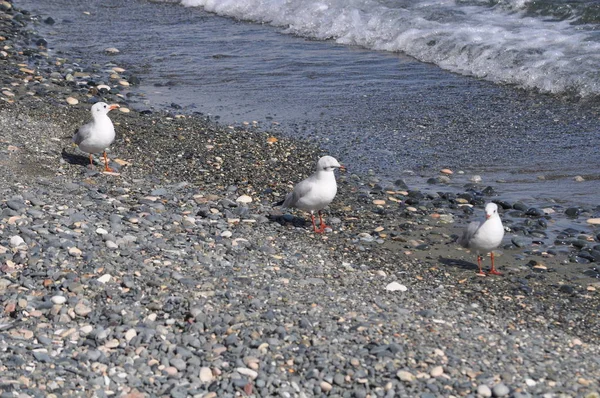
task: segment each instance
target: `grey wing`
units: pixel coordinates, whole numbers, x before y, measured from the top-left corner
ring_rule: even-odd
[[[86,124],[79,128],[73,137],[73,142],[78,145],[86,139],[91,135],[91,124]]]
[[[462,236],[458,239],[458,243],[462,246],[466,248],[469,248],[469,244],[471,240],[478,230],[482,222],[472,221],[464,231]]]
[[[312,176],[311,176],[297,184],[292,192],[287,195],[285,200],[281,208],[286,208],[295,207],[299,200],[304,196],[310,192],[312,184],[310,183]]]

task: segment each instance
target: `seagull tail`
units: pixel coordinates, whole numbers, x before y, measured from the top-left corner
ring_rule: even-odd
[[[272,204],[272,206],[276,207],[278,206],[282,206],[284,204],[285,200],[286,199],[284,199],[280,201]]]

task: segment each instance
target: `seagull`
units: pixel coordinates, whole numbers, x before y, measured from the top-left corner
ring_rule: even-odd
[[[489,252],[491,259],[491,268],[488,274],[497,275],[503,275],[497,271],[494,265],[494,256],[493,249],[497,248],[501,243],[504,235],[504,229],[498,211],[498,206],[494,203],[487,203],[485,207],[486,220],[480,222],[474,221],[470,223],[463,233],[462,237],[458,238],[458,243],[465,248],[473,250],[477,253],[477,258],[479,270],[478,275],[486,276],[482,269],[482,259],[481,252],[485,253]]]
[[[80,127],[73,137],[73,142],[84,152],[89,153],[90,164],[93,168],[93,158],[92,154],[103,152],[105,164],[105,171],[110,172],[114,171],[108,165],[108,161],[106,152],[106,148],[110,146],[114,140],[115,136],[115,132],[113,124],[107,114],[112,110],[120,107],[116,104],[109,105],[103,102],[98,102],[92,106],[91,111],[92,117],[92,121]]]
[[[336,159],[331,156],[323,156],[318,160],[315,173],[299,183],[294,187],[293,191],[286,196],[285,200],[275,205],[282,205],[282,209],[294,207],[301,210],[310,211],[314,233],[323,233],[328,226],[324,224],[321,211],[335,198],[337,191],[337,186],[334,171],[337,168],[343,168]],[[314,212],[318,211],[320,222],[320,229],[316,228]]]

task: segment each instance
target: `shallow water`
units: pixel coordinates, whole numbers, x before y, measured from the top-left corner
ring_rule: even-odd
[[[259,128],[274,129],[288,135],[312,139],[350,167],[351,171],[364,174],[370,170],[386,183],[402,177],[413,187],[435,190],[449,190],[442,186],[428,186],[424,181],[444,167],[466,171],[464,176],[454,175],[455,185],[460,186],[474,174],[481,175],[484,184],[494,184],[503,199],[529,201],[537,205],[555,201],[566,204],[597,205],[600,194],[600,127],[600,104],[596,101],[569,100],[517,89],[450,73],[398,53],[382,52],[325,41],[317,41],[281,33],[278,28],[215,16],[198,8],[187,8],[174,4],[119,0],[79,2],[60,0],[39,1],[19,0],[17,5],[57,20],[54,26],[39,25],[40,31],[48,36],[51,51],[65,50],[102,64],[112,62],[129,67],[143,82],[137,89],[146,95],[146,103],[131,104],[138,108],[177,105],[187,112],[198,111],[228,125],[256,121]],[[118,47],[122,53],[111,57],[103,53],[105,47]],[[574,182],[575,175],[584,175],[586,182]]]

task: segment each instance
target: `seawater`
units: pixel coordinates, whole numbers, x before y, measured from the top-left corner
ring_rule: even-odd
[[[570,204],[597,205],[600,192],[598,69],[600,63],[593,3],[579,2],[580,8],[565,10],[557,0],[544,9],[529,1],[254,1],[158,2],[115,0],[76,2],[64,0],[19,0],[16,4],[57,21],[54,26],[37,25],[49,40],[50,52],[66,51],[88,61],[126,65],[143,81],[138,90],[146,94],[146,101],[133,104],[137,108],[181,106],[185,112],[201,112],[224,124],[258,121],[258,127],[315,141],[358,173],[372,172],[386,182],[403,177],[412,187],[444,191],[446,187],[425,185],[424,180],[446,166],[466,173],[453,179],[459,184],[466,183],[471,175],[481,175],[485,184],[494,185],[503,198],[541,204],[554,201]],[[111,58],[104,53],[106,47],[118,47],[122,53]],[[584,175],[585,183],[574,182],[575,175]]]

